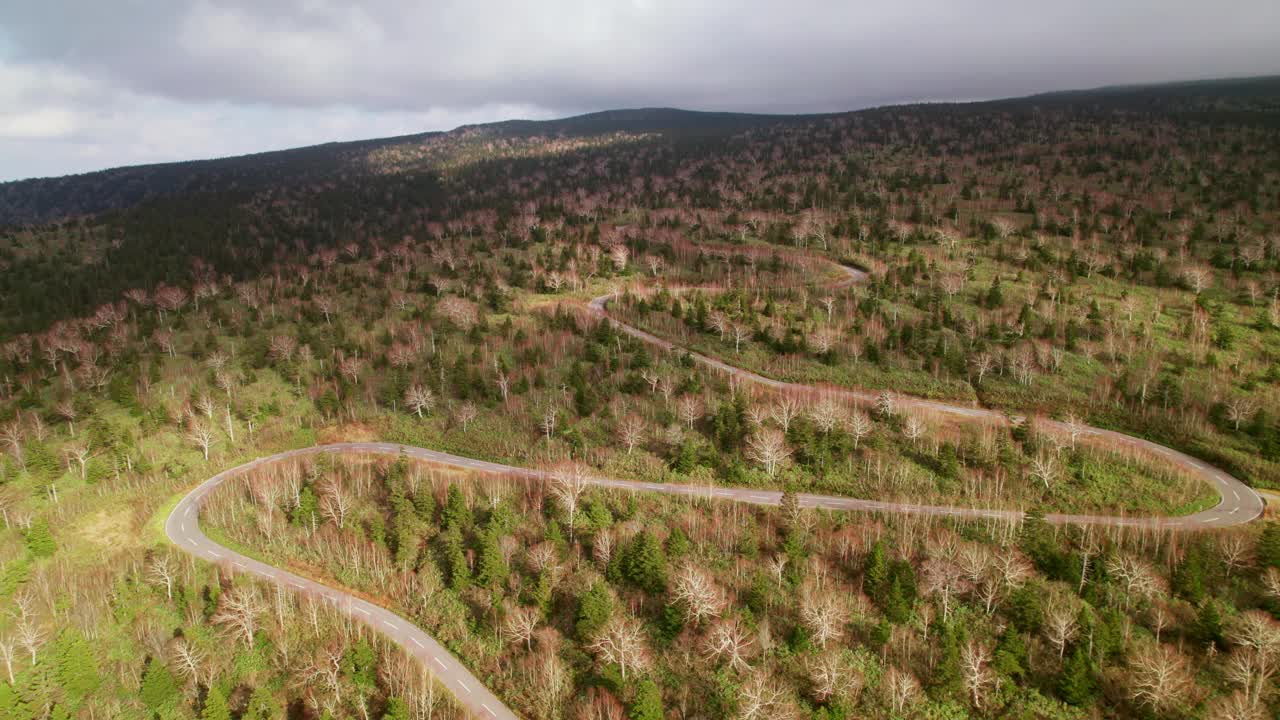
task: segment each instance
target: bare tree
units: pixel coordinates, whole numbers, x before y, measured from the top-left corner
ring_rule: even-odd
[[[816,427],[824,433],[830,433],[845,421],[845,407],[830,397],[824,397],[811,407],[808,414]]]
[[[919,682],[910,672],[901,670],[891,665],[884,674],[881,681],[881,689],[886,703],[896,715],[900,716],[905,713],[906,709],[918,702],[921,696],[921,687]]]
[[[923,566],[923,577],[922,592],[927,595],[937,597],[942,606],[944,621],[949,621],[954,597],[964,591],[970,585],[961,568],[956,564],[944,558],[935,557],[926,560]]]
[[[843,698],[855,701],[865,682],[863,675],[844,660],[840,653],[831,650],[816,656],[808,665],[808,672],[815,699],[824,704],[834,698]]]
[[[695,422],[702,417],[704,410],[704,403],[700,397],[693,395],[684,395],[677,401],[677,412],[680,418],[686,425],[691,430]]]
[[[996,364],[994,357],[989,353],[984,351],[979,353],[970,359],[970,363],[977,374],[977,384],[981,385],[985,376],[995,368]]]
[[[1183,269],[1182,274],[1183,280],[1187,285],[1196,295],[1200,294],[1211,286],[1213,281],[1213,273],[1208,268],[1201,266],[1190,266]]]
[[[904,421],[902,430],[904,437],[911,441],[913,445],[918,445],[920,440],[924,437],[927,432],[927,427],[923,421],[917,416],[913,414],[908,414]]]
[[[1161,579],[1157,572],[1147,563],[1131,555],[1120,554],[1110,559],[1107,563],[1107,572],[1125,588],[1125,606],[1127,611],[1132,597],[1147,599],[1161,591]]]
[[[1078,609],[1064,597],[1058,596],[1052,599],[1046,608],[1044,628],[1047,639],[1057,649],[1060,662],[1064,656],[1066,646],[1074,639],[1078,631]]]
[[[634,449],[643,439],[645,432],[645,425],[643,419],[634,414],[629,414],[621,420],[618,430],[619,432],[619,437],[627,449],[627,454],[630,455]]]
[[[56,413],[66,421],[68,425],[68,434],[73,437],[75,434],[74,422],[78,416],[78,412],[73,402],[65,400],[57,403],[55,409]]]
[[[892,393],[885,391],[876,396],[874,405],[877,412],[883,417],[891,417],[895,415],[897,410],[897,404],[896,399]]]
[[[148,574],[152,581],[165,587],[167,598],[172,601],[172,591],[173,585],[178,575],[178,567],[172,556],[167,553],[157,553],[153,558],[148,569]]]
[[[1186,700],[1193,686],[1193,682],[1183,657],[1174,648],[1154,643],[1144,643],[1134,654],[1130,662],[1130,671],[1128,675],[1130,697],[1140,706],[1159,712],[1164,712],[1177,706]]]
[[[258,628],[258,620],[265,610],[265,605],[254,588],[244,586],[222,594],[217,611],[212,618],[214,622],[225,626],[233,635],[242,639],[247,647],[252,647],[254,635]]]
[[[644,632],[639,623],[630,618],[619,616],[613,618],[588,647],[605,663],[618,665],[622,680],[626,680],[629,671],[643,670],[647,666],[649,661],[643,638]]]
[[[16,624],[17,640],[20,646],[28,652],[31,664],[35,664],[37,660],[37,652],[46,639],[46,632],[33,615],[23,615]]]
[[[810,590],[801,598],[801,620],[819,646],[824,649],[832,642],[837,641],[843,634],[845,625],[848,620],[848,612],[837,594]]]
[[[803,407],[799,399],[789,394],[784,394],[771,406],[770,415],[782,429],[784,433],[789,432],[791,423],[802,413]]]
[[[995,687],[997,683],[997,677],[989,667],[992,655],[989,647],[971,638],[961,650],[961,668],[964,684],[972,705],[979,710],[984,706],[988,695]]]
[[[344,528],[345,519],[352,507],[354,500],[339,479],[333,477],[325,486],[322,492],[319,508],[321,514],[328,519],[336,524],[340,530]]]
[[[73,462],[77,463],[81,480],[85,480],[87,473],[87,463],[92,455],[89,445],[86,443],[72,443],[64,447],[63,451],[67,459],[68,466]]]
[[[700,624],[708,619],[716,617],[722,612],[725,601],[723,593],[708,574],[691,563],[686,563],[677,574],[672,589],[673,600],[685,607],[686,617],[695,624]]]
[[[216,444],[217,440],[216,435],[212,427],[206,423],[193,419],[189,422],[187,436],[188,440],[200,448],[203,454],[204,460],[208,461],[211,448]]]
[[[561,505],[568,516],[571,543],[575,532],[576,514],[582,497],[589,484],[587,468],[578,463],[574,463],[564,471],[551,475],[551,492]]]
[[[857,450],[862,439],[871,433],[874,428],[873,422],[863,411],[855,411],[850,416],[847,424],[848,430],[854,441],[854,449]]]
[[[767,475],[771,478],[788,462],[792,452],[787,446],[784,433],[772,428],[759,428],[747,440],[746,456],[763,467]]]
[[[1232,422],[1235,430],[1239,431],[1241,424],[1250,420],[1253,416],[1257,408],[1256,402],[1250,398],[1240,397],[1230,399],[1226,403],[1226,411],[1227,419]]]
[[[724,662],[739,673],[750,668],[746,657],[753,643],[750,637],[750,632],[735,619],[724,619],[711,626],[705,642],[706,655],[710,658]]]
[[[738,706],[738,720],[789,720],[795,716],[795,712],[788,699],[788,692],[766,672],[762,670],[753,674],[739,689]]]
[[[15,684],[14,665],[18,643],[17,639],[11,636],[0,638],[0,658],[5,664],[8,676],[8,681],[11,686]]]
[[[538,623],[538,612],[532,608],[524,607],[516,607],[509,612],[503,627],[503,634],[506,639],[511,642],[524,644],[527,652],[531,650],[531,640]]]
[[[558,410],[554,406],[550,406],[543,413],[540,422],[540,427],[544,434],[545,440],[549,443],[556,427]]]
[[[735,347],[735,353],[740,353],[741,343],[751,337],[751,330],[746,326],[738,323],[734,323],[731,328],[731,332],[733,336]]]
[[[406,407],[415,413],[419,418],[423,417],[424,413],[431,414],[435,404],[435,397],[433,391],[428,387],[416,384],[409,387],[405,391],[404,400]]]
[[[1048,452],[1042,452],[1031,460],[1031,475],[1038,480],[1042,482],[1046,490],[1049,490],[1059,474],[1059,469],[1056,457],[1052,454]]]
[[[201,682],[202,670],[205,663],[205,656],[201,651],[184,638],[176,638],[171,643],[169,649],[169,655],[179,674],[185,680],[189,687],[195,687]]]

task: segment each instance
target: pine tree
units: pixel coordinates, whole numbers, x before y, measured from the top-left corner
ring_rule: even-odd
[[[216,687],[211,687],[207,693],[201,715],[201,720],[231,720],[231,713],[226,699],[222,692]]]
[[[1175,593],[1193,604],[1197,604],[1203,600],[1211,583],[1210,572],[1214,563],[1211,557],[1212,552],[1203,543],[1194,543],[1187,549],[1181,562],[1175,567],[1171,584]]]
[[[993,668],[1002,675],[1017,680],[1025,676],[1028,667],[1029,655],[1025,636],[1010,627],[1006,627],[999,639],[993,655]]]
[[[1211,599],[1201,607],[1191,630],[1192,637],[1204,644],[1211,643],[1220,647],[1224,646],[1223,637],[1223,623],[1220,611],[1216,602]]]
[[[63,690],[68,704],[76,708],[98,688],[101,682],[96,661],[87,642],[78,631],[67,629],[58,636],[53,652],[57,665],[57,676],[59,684]]]
[[[1262,532],[1257,547],[1257,556],[1261,565],[1273,567],[1280,567],[1280,523],[1268,522]]]
[[[495,530],[487,530],[482,537],[479,559],[477,565],[476,581],[482,586],[492,588],[499,587],[505,583],[510,570],[499,544],[500,536]]]
[[[310,484],[304,486],[299,495],[299,502],[290,515],[291,523],[296,526],[310,528],[318,526],[321,520],[319,513],[319,501]]]
[[[883,540],[878,540],[872,547],[864,563],[864,590],[871,599],[878,602],[882,601],[889,577],[889,563],[887,557]]]
[[[644,531],[633,540],[627,550],[623,568],[624,576],[634,585],[651,593],[658,593],[664,589],[666,581],[666,559],[660,542],[652,532]]]
[[[613,601],[608,588],[604,582],[597,580],[590,587],[579,599],[575,625],[575,631],[578,638],[584,641],[588,640],[607,624],[612,614],[613,606]]]
[[[661,694],[657,685],[650,679],[646,678],[639,683],[637,687],[635,697],[630,706],[628,716],[630,720],[663,720],[664,716]]]
[[[455,528],[464,529],[469,525],[470,515],[461,488],[455,484],[451,484],[448,489],[444,509],[442,515],[442,525],[447,529]]]
[[[1058,695],[1066,702],[1072,705],[1081,706],[1088,704],[1094,696],[1097,690],[1097,683],[1094,666],[1086,651],[1081,647],[1076,647],[1069,656],[1058,679],[1057,686]]]
[[[149,662],[143,678],[139,695],[145,705],[155,713],[163,714],[176,702],[179,696],[179,689],[175,679],[164,663],[153,657]]]
[[[47,521],[41,519],[32,523],[31,527],[26,534],[26,546],[36,557],[48,557],[53,555],[58,547],[50,531]]]

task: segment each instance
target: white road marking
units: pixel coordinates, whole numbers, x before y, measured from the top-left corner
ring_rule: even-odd
[[[390,621],[382,620],[383,624],[390,628],[397,630],[401,629],[396,625]]]
[[[213,551],[209,551],[210,555],[216,558],[222,558],[222,556],[220,553]]]
[[[437,657],[433,657],[433,659],[442,669],[447,671],[448,667],[446,664]]]
[[[364,609],[360,607],[354,607],[354,611],[355,610],[369,617],[371,613],[369,611]]]
[[[484,710],[495,717],[497,716],[495,712],[486,704],[482,702],[482,706]]]
[[[240,562],[238,561],[233,561],[234,566],[242,569],[246,568],[246,566]]]
[[[289,583],[294,587],[298,589],[305,589],[304,585],[297,583],[293,582]]]
[[[426,647],[416,638],[411,636],[410,640],[420,649]]]
[[[472,692],[465,682],[461,679],[459,679],[458,682],[461,687],[469,694]]]

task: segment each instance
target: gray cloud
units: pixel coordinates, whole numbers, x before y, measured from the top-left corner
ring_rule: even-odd
[[[894,2],[673,0],[500,2],[423,2],[302,0],[126,0],[113,3],[48,0],[0,8],[0,177],[55,173],[123,163],[224,154],[338,139],[432,129],[511,116],[542,117],[606,108],[662,105],[704,109],[780,112],[835,111],[895,101],[987,98],[1075,86],[1280,72],[1274,29],[1280,26],[1280,4],[1271,0],[1134,2],[1093,0],[1054,4],[1008,0],[898,0]]]

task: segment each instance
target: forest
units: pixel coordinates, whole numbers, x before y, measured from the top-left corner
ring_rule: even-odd
[[[504,705],[489,716],[580,720],[682,718],[1271,718],[1280,710],[1280,525],[1254,508],[1280,486],[1280,82],[1267,79],[785,117],[633,111],[544,123],[513,123],[229,160],[153,176],[154,188],[135,192],[107,177],[66,179],[71,205],[34,186],[0,188],[10,223],[0,238],[0,718],[484,718],[449,674],[356,613],[176,543],[168,520],[192,490],[202,493],[195,520],[213,546],[381,606],[429,635]],[[247,462],[337,442],[348,451]],[[392,443],[438,455],[360,451],[366,443]]]

